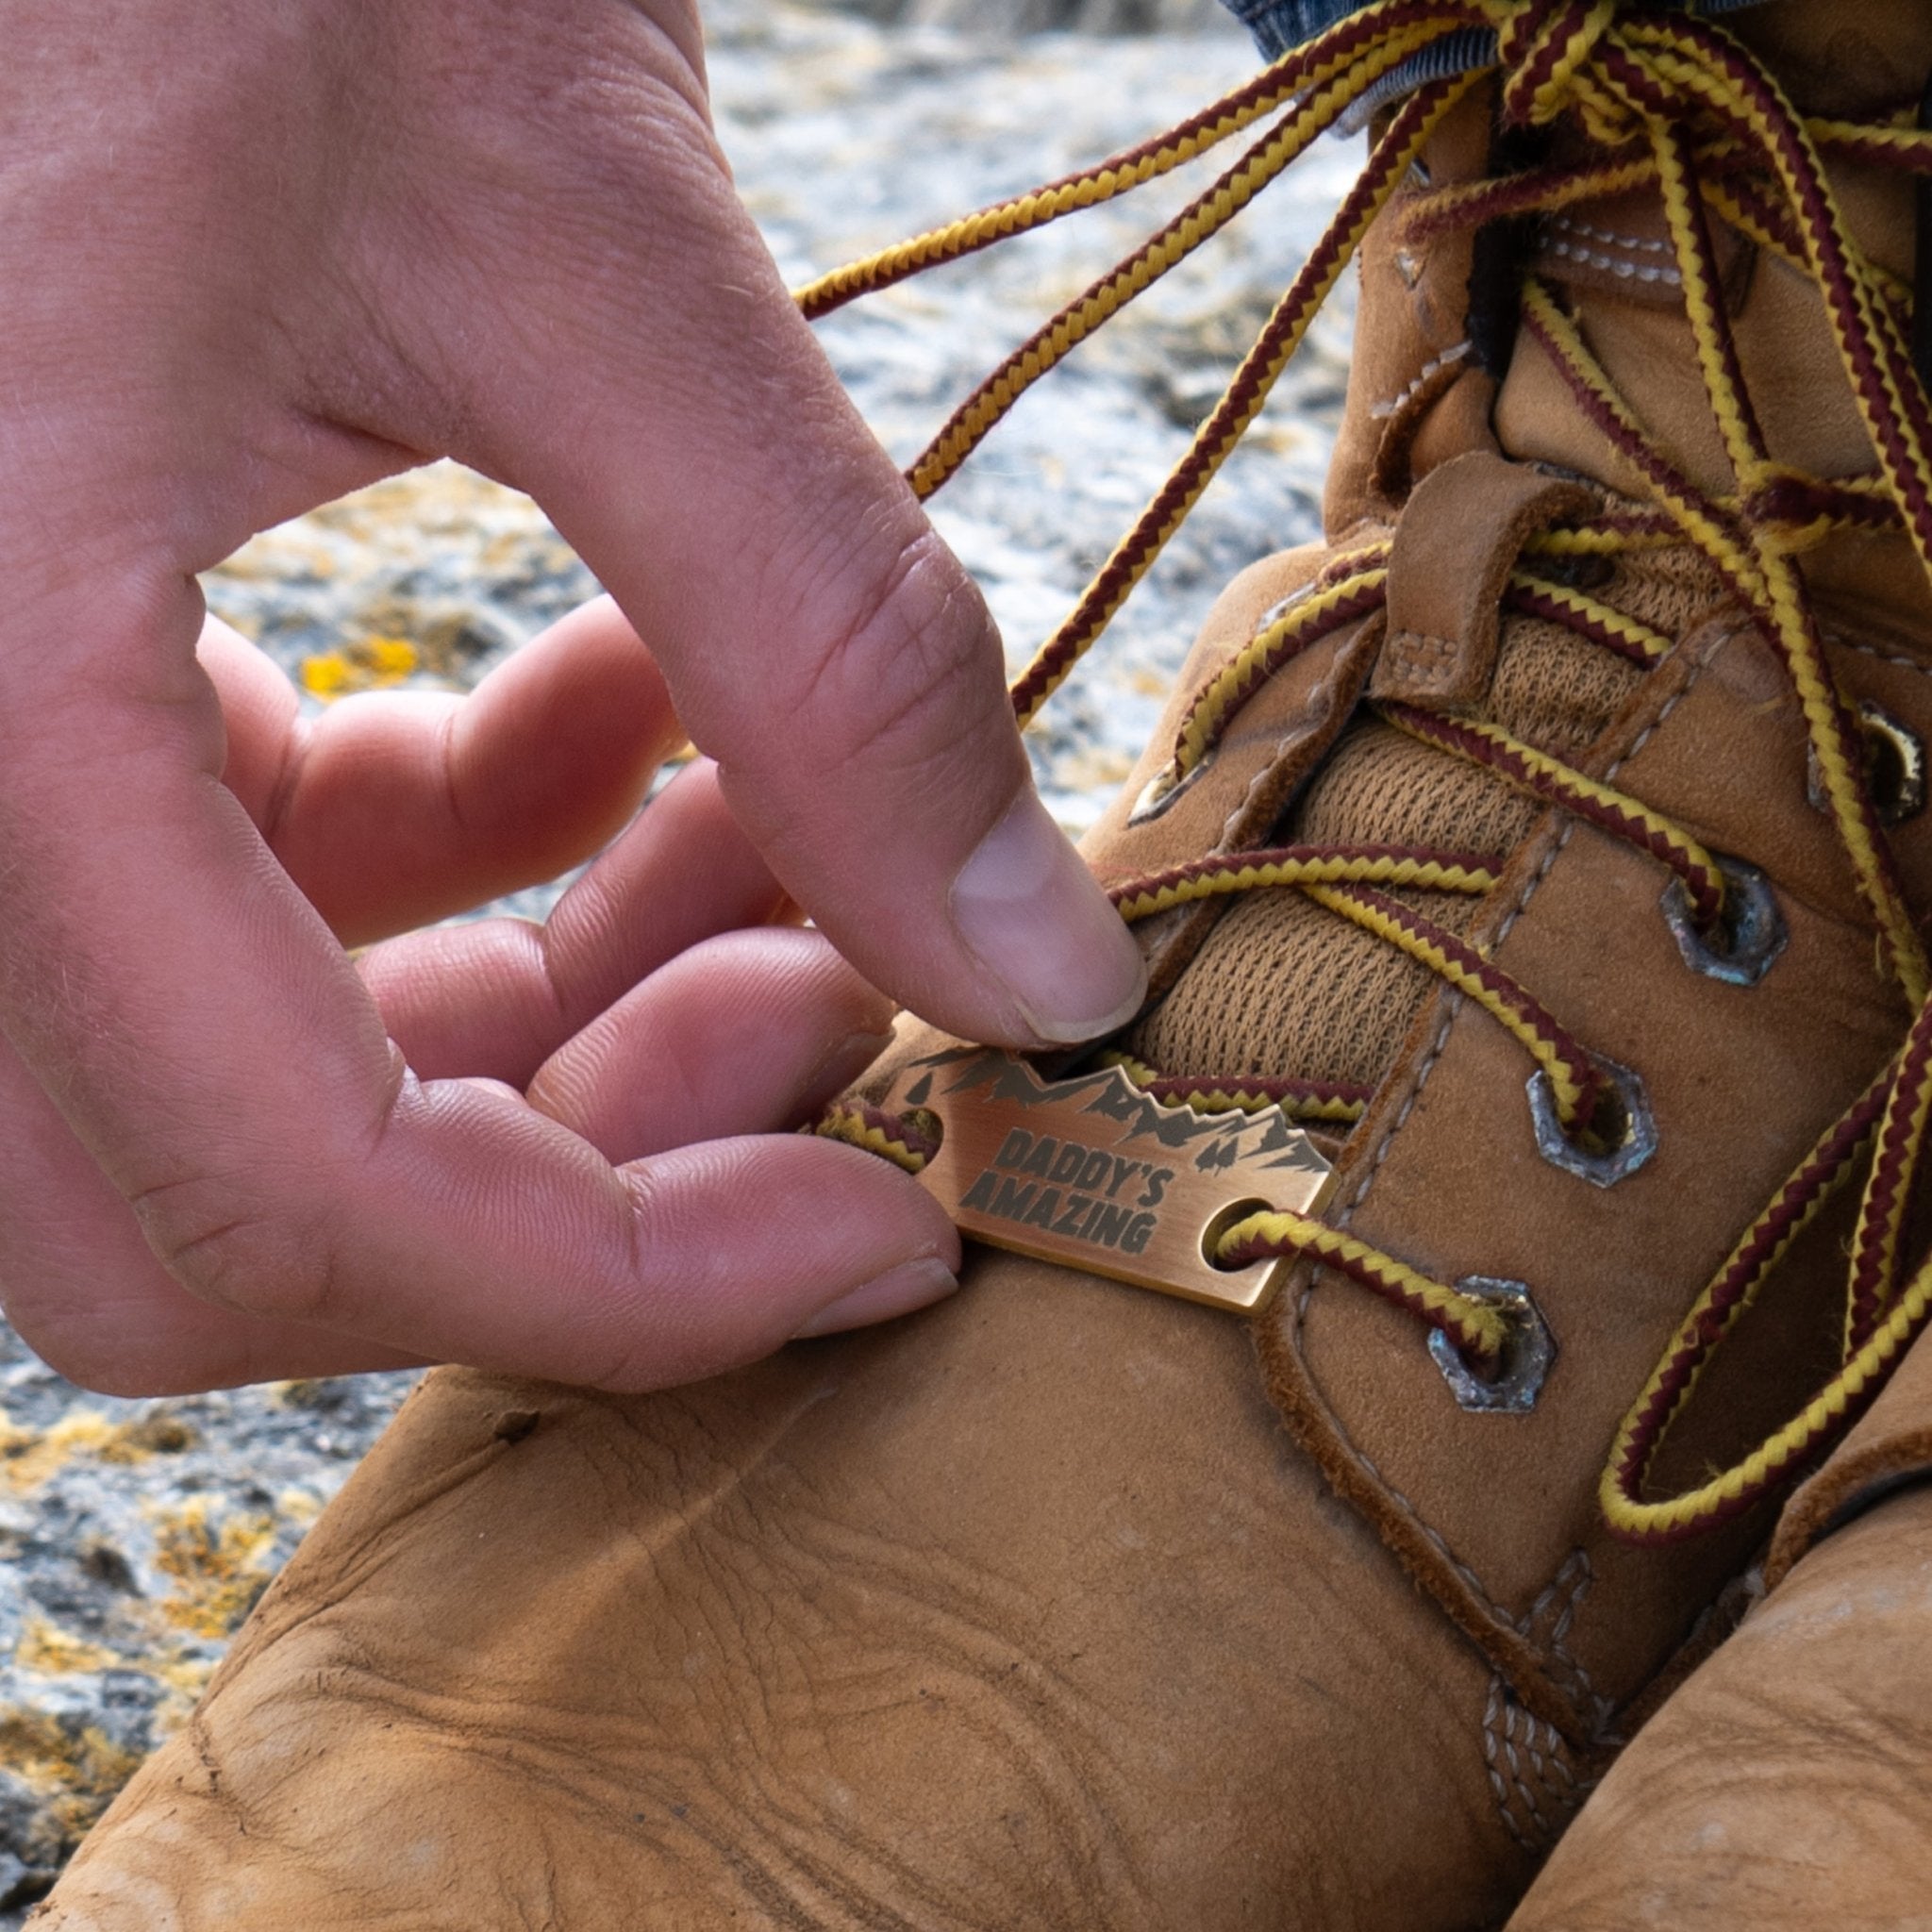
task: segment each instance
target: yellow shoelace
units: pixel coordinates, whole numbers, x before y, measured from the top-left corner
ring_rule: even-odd
[[[1527,276],[1520,314],[1584,411],[1643,477],[1651,504],[1557,524],[1530,539],[1507,592],[1508,609],[1554,623],[1644,669],[1669,655],[1673,641],[1562,579],[1566,563],[1690,543],[1778,650],[1802,710],[1821,793],[1911,1022],[1890,1066],[1820,1139],[1699,1296],[1618,1432],[1600,1488],[1605,1515],[1621,1536],[1657,1541],[1690,1534],[1745,1507],[1819,1452],[1868,1401],[1932,1312],[1932,1261],[1908,1273],[1902,1241],[1932,1118],[1932,976],[1869,785],[1861,732],[1833,677],[1796,558],[1842,530],[1905,529],[1932,577],[1932,408],[1909,355],[1910,291],[1862,254],[1840,214],[1822,157],[1932,175],[1932,136],[1900,118],[1876,125],[1799,116],[1759,64],[1721,28],[1682,15],[1629,10],[1615,0],[1377,0],[1169,133],[1055,184],[1003,202],[823,277],[798,295],[808,316],[1163,176],[1271,116],[1274,123],[1204,194],[1041,326],[961,405],[907,474],[922,498],[941,488],[1029,385],[1250,204],[1292,160],[1400,69],[1453,34],[1492,33],[1493,67],[1421,82],[1391,113],[1358,179],[1172,474],[1012,690],[1020,721],[1030,721],[1118,611],[1247,428],[1356,250],[1451,108],[1485,73],[1497,74],[1505,125],[1579,127],[1597,151],[1590,159],[1421,193],[1405,218],[1413,237],[1554,211],[1605,195],[1651,189],[1659,195],[1702,378],[1734,480],[1724,495],[1700,492],[1649,439],[1546,282]],[[1388,891],[1487,893],[1502,857],[1390,846],[1305,847],[1216,856],[1115,888],[1129,921],[1208,896],[1294,889],[1400,950],[1484,1007],[1537,1060],[1564,1132],[1585,1147],[1615,1130],[1605,1069],[1525,988]],[[1866,1175],[1848,1274],[1844,1343],[1838,1371],[1804,1409],[1732,1467],[1679,1496],[1650,1498],[1644,1485],[1662,1441],[1708,1363],[1799,1233],[1862,1168]],[[1822,294],[1846,377],[1879,460],[1875,476],[1833,481],[1800,475],[1770,457],[1720,292],[1711,216],[1807,274]],[[1377,711],[1398,728],[1643,850],[1675,876],[1690,924],[1724,953],[1734,891],[1721,861],[1659,812],[1497,728],[1407,705]],[[1156,791],[1184,785],[1212,758],[1229,722],[1267,679],[1311,643],[1374,614],[1386,599],[1388,545],[1343,554],[1195,693]],[[1448,1335],[1479,1373],[1508,1348],[1512,1315],[1307,1216],[1257,1212],[1225,1230],[1218,1256],[1228,1266],[1302,1255],[1408,1308]],[[1108,1057],[1159,1097],[1209,1109],[1279,1105],[1305,1121],[1347,1124],[1365,1109],[1368,1090],[1256,1076],[1170,1076],[1119,1053]],[[932,1151],[917,1124],[848,1102],[818,1126],[917,1172]]]

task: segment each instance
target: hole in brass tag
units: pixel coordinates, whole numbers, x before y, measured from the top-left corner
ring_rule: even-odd
[[[926,1110],[944,1121],[942,1143],[916,1176],[965,1234],[992,1246],[1242,1314],[1254,1314],[1276,1289],[1288,1264],[1271,1258],[1230,1269],[1211,1258],[1227,1227],[1265,1208],[1318,1215],[1333,1182],[1333,1165],[1309,1136],[1273,1106],[1257,1113],[1207,1114],[1157,1101],[1113,1067],[1048,1077],[1023,1058],[995,1050],[960,1047],[930,1054],[901,1070],[879,1104],[891,1111]]]
[[[1257,1197],[1240,1200],[1214,1214],[1202,1230],[1200,1244],[1202,1257],[1209,1267],[1223,1273],[1237,1273],[1241,1270],[1219,1258],[1219,1245],[1230,1228],[1255,1214],[1274,1211],[1271,1203]]]

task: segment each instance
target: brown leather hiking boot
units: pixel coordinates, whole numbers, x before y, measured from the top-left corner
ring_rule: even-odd
[[[1768,1593],[1735,1636],[1673,1696],[1604,1781],[1510,1924],[1510,1932],[1632,1932],[1642,1926],[1693,1932],[1747,1925],[1769,1932],[1902,1932],[1925,1923],[1932,1834],[1932,1351],[1920,1341],[1867,1417],[1788,1507],[1767,1566]]]
[[[657,1926],[1005,1928],[1472,1927],[1500,1923],[1603,1764],[1729,1624],[1787,1477],[1876,1389],[1926,1311],[1908,1203],[1932,1092],[1922,912],[1932,901],[1921,743],[1932,722],[1932,413],[1907,355],[1913,109],[1932,66],[1932,16],[1899,0],[1770,5],[1738,33],[1601,0],[1383,0],[1165,142],[821,285],[817,306],[1149,175],[1278,108],[1281,122],[1163,239],[1059,318],[956,420],[913,477],[935,488],[1015,391],[1387,75],[1421,84],[1380,111],[1366,174],[1183,466],[1018,693],[1029,713],[1098,629],[1241,427],[1364,232],[1361,350],[1323,547],[1257,564],[1216,606],[1155,744],[1089,850],[1146,937],[1158,997],[1130,1032],[1074,1068],[1000,1067],[916,1037],[828,1124],[952,1188],[962,1223],[1054,1260],[981,1250],[958,1298],[914,1322],[817,1342],[705,1387],[649,1397],[573,1392],[470,1371],[434,1374],[255,1613],[187,1731],[141,1773],[58,1886],[42,1927]]]

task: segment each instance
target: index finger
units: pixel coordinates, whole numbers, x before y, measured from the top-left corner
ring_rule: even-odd
[[[1095,1038],[1129,1019],[1145,986],[1138,946],[1035,792],[1004,682],[1004,655],[983,599],[844,394],[722,170],[699,162],[656,173],[630,202],[617,194],[505,280],[505,312],[532,318],[505,336],[541,354],[504,356],[475,376],[480,465],[527,487],[615,596],[662,667],[692,741],[718,760],[733,808],[782,884],[861,972],[924,1016],[969,1037],[1024,1045]]]

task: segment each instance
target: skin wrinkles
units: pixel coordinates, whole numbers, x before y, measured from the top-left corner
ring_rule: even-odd
[[[1041,813],[1012,894],[982,893],[967,934],[950,891],[974,840],[1028,783],[985,608],[844,397],[733,191],[707,108],[697,17],[684,0],[457,0],[430,10],[348,0],[131,0],[106,25],[36,0],[4,0],[0,324],[10,347],[0,400],[0,558],[11,586],[0,630],[0,1022],[17,1059],[0,1079],[0,1137],[30,1153],[0,1173],[0,1279],[14,1324],[76,1373],[126,1389],[449,1357],[642,1388],[741,1361],[922,1257],[885,1316],[943,1289],[958,1238],[907,1176],[788,1131],[875,987],[958,1034],[1021,1044],[1091,1028],[1140,985],[1137,951]],[[308,725],[279,675],[207,617],[192,578],[260,528],[427,458],[444,455],[531,492],[613,594],[540,638],[463,706],[364,697]],[[500,931],[453,942],[410,932],[594,855],[608,949],[567,921],[535,951]],[[774,954],[743,948],[705,976],[659,972],[678,951],[790,911],[788,893],[851,958],[799,977]],[[727,1155],[674,1158],[680,1107],[627,1097],[641,1041],[710,1041],[680,1073]],[[660,756],[692,732],[729,759],[715,813],[636,808]],[[533,1097],[521,1087],[561,1052],[574,1080]],[[646,1148],[649,1181],[612,1164]],[[608,1144],[598,1166],[572,1117]]]

